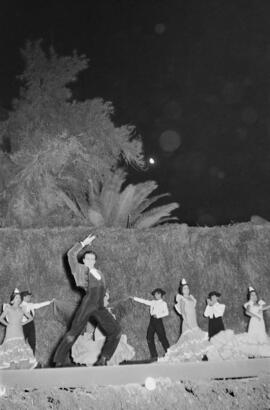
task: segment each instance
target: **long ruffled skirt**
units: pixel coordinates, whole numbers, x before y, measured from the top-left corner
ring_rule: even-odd
[[[30,369],[34,368],[37,364],[37,362],[30,347],[25,341],[23,337],[17,337],[5,340],[0,347],[0,369]]]
[[[266,338],[260,341],[256,338],[254,338],[248,333],[234,334],[233,330],[227,330],[219,333],[211,339],[210,344],[211,346],[207,353],[208,360],[219,360],[246,359],[250,358],[261,357],[270,357],[270,338],[266,336]]]
[[[196,328],[186,330],[180,337],[176,344],[170,347],[167,352],[165,356],[158,361],[161,362],[170,362],[174,363],[192,361],[200,361],[207,352],[209,346],[208,337],[208,333],[203,331],[198,327],[194,327]]]
[[[80,336],[75,343],[72,348],[72,357],[75,363],[85,364],[88,366],[92,366],[97,360],[99,356],[105,341],[105,339],[99,339],[94,342],[90,334],[86,333]],[[135,355],[135,351],[133,347],[127,343],[127,335],[122,335],[116,350],[110,360],[108,361],[108,365],[116,365],[120,363],[125,360],[131,360]]]

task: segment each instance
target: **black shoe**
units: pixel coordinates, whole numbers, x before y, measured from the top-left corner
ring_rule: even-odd
[[[54,364],[54,367],[57,368],[72,367],[77,366],[73,363],[69,362],[64,363],[58,362]]]
[[[59,362],[58,363],[54,363],[54,367],[56,368],[60,368],[63,367],[63,364]]]
[[[104,356],[100,356],[100,358],[95,362],[94,366],[107,366],[108,359]]]

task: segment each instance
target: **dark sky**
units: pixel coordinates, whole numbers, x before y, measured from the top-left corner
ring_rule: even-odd
[[[2,105],[8,107],[12,98],[18,93],[18,84],[14,79],[23,69],[19,51],[26,39],[45,38],[45,44],[53,44],[59,54],[70,54],[74,48],[90,57],[90,69],[81,75],[80,80],[74,89],[75,98],[82,99],[99,96],[112,101],[116,109],[116,120],[122,123],[130,122],[136,125],[143,138],[147,155],[156,157],[156,166],[136,176],[136,170],[131,170],[134,180],[154,179],[158,181],[161,192],[170,192],[173,200],[180,202],[179,219],[191,225],[211,225],[247,221],[254,213],[270,220],[270,0],[251,1],[247,0],[128,0],[48,1],[10,1],[0,5],[0,50],[1,54],[0,83]]]

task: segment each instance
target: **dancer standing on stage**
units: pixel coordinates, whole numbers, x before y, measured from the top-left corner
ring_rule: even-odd
[[[160,288],[156,288],[151,293],[155,299],[153,300],[148,300],[136,297],[131,297],[134,301],[150,306],[150,322],[147,331],[147,341],[151,357],[153,360],[157,360],[158,356],[157,352],[154,338],[156,333],[166,353],[169,347],[169,343],[166,334],[162,318],[166,317],[169,313],[167,303],[162,299],[166,292]]]
[[[248,334],[252,339],[257,341],[260,343],[269,342],[270,340],[266,333],[265,324],[263,316],[263,311],[270,309],[270,305],[266,307],[266,303],[262,300],[259,300],[256,290],[251,286],[249,286],[248,291],[248,301],[244,305],[246,315],[250,317],[248,329]]]
[[[21,306],[25,312],[27,312],[33,319],[33,320],[27,322],[23,327],[23,331],[26,342],[28,342],[33,351],[34,355],[35,354],[36,346],[36,335],[35,324],[34,322],[35,310],[47,306],[52,303],[53,303],[53,300],[49,301],[46,301],[38,303],[32,303],[31,301],[32,293],[28,291],[22,291],[21,294],[21,299],[22,301]],[[23,320],[26,321],[26,319]]]
[[[4,341],[0,347],[0,369],[22,369],[20,368],[29,369],[33,368],[38,364],[29,345],[25,342],[23,332],[23,324],[32,321],[32,317],[21,307],[21,298],[19,290],[15,289],[10,298],[10,303],[5,305],[2,313],[0,317],[0,323],[6,327],[6,332]],[[27,316],[27,321],[23,323],[23,317]]]
[[[90,234],[86,239],[79,243],[77,243],[68,251],[68,261],[77,286],[85,289],[85,294],[77,311],[76,312],[69,331],[65,335],[57,349],[54,356],[54,362],[56,366],[70,365],[68,355],[72,346],[75,342],[77,338],[84,330],[90,318],[102,329],[106,338],[105,342],[102,348],[100,356],[95,365],[106,365],[116,349],[121,337],[121,329],[119,324],[104,306],[104,299],[106,288],[105,279],[102,273],[95,268],[96,258],[96,254],[91,250],[83,250],[84,246],[89,246],[96,237]],[[81,252],[82,263],[78,263],[78,257]]]
[[[99,356],[103,346],[106,338],[101,330],[96,326],[94,326],[89,323],[86,330],[84,334],[79,336],[75,343],[72,347],[72,357],[75,363],[85,364],[87,366],[92,366],[97,360]],[[108,365],[117,365],[124,361],[131,360],[135,355],[135,351],[133,347],[127,343],[127,336],[124,334],[122,334],[117,348],[112,356],[108,362]],[[104,306],[110,313],[114,318],[116,318],[109,304],[109,291],[107,290],[105,295],[104,302]]]
[[[201,360],[206,353],[208,346],[209,348],[208,334],[200,329],[197,323],[196,310],[196,300],[193,295],[191,295],[189,286],[186,280],[182,279],[180,283],[180,293],[177,293],[175,309],[183,317],[182,332],[179,339],[176,344],[175,344],[169,348],[164,358],[160,359],[160,361],[172,362],[191,361],[196,361]]]
[[[223,317],[222,319],[225,309],[225,304],[223,304],[219,303],[218,299],[221,295],[219,292],[213,291],[208,294],[207,301],[207,305],[204,314],[205,317],[208,317],[208,334],[209,340],[214,336],[220,332],[225,330],[225,327],[223,321]]]

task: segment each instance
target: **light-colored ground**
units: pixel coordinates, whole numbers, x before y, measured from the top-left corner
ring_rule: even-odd
[[[247,410],[251,409],[265,410],[270,408],[270,380],[268,376],[254,379],[250,379],[204,382],[172,382],[168,379],[158,379],[156,389],[152,391],[147,390],[144,386],[133,384],[122,386],[93,387],[88,389],[51,389],[45,390],[37,389],[29,391],[9,389],[0,399],[0,410],[37,410],[42,409],[73,410],[153,410],[173,410],[177,409],[190,410],[228,410],[239,409]]]

